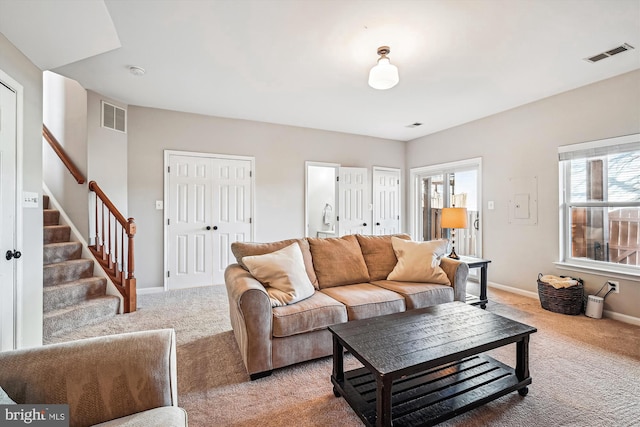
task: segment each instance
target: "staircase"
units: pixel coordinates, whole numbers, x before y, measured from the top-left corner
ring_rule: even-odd
[[[43,279],[44,290],[43,305],[44,314],[43,325],[43,343],[55,336],[82,326],[101,322],[118,314],[120,301],[118,297],[106,294],[106,278],[93,276],[94,260],[81,258],[82,250],[82,243],[70,241],[70,227],[66,225],[59,225],[60,211],[48,208],[50,199],[44,194],[43,199],[44,228]]]

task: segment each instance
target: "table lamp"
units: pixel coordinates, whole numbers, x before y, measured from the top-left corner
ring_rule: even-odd
[[[441,228],[447,228],[452,229],[451,235],[452,247],[451,252],[447,257],[454,259],[459,259],[459,256],[455,252],[455,228],[467,228],[467,208],[460,208],[452,207],[450,208],[443,208],[441,218]]]

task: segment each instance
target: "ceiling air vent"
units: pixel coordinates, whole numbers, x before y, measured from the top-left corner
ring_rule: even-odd
[[[413,123],[405,126],[408,128],[415,128],[424,124],[419,122],[415,122]]]
[[[126,133],[126,110],[124,109],[108,103],[102,100],[102,127],[125,133]]]
[[[586,58],[584,60],[594,63],[625,51],[629,50],[634,49],[634,47],[626,43],[622,45],[602,53]]]

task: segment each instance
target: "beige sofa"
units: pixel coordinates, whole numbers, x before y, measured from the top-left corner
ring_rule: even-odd
[[[0,386],[11,400],[20,404],[69,404],[69,426],[167,426],[176,427],[187,426],[187,413],[177,403],[176,347],[175,334],[172,329],[165,329],[99,337],[14,351],[0,352]]]
[[[445,283],[439,284],[386,279],[398,263],[392,244],[392,236],[372,236],[351,235],[340,238],[317,238],[293,239],[270,243],[254,243],[236,242],[231,246],[238,263],[229,266],[224,273],[229,301],[230,320],[245,366],[252,380],[270,374],[273,369],[332,354],[332,336],[326,328],[330,325],[454,301],[465,301],[468,265],[442,256],[439,267],[444,271]],[[311,296],[295,303],[274,307],[264,284],[254,278],[243,261],[246,257],[272,253],[287,247],[296,242],[301,249],[305,271],[314,288]],[[400,239],[409,240],[408,235],[397,235]]]

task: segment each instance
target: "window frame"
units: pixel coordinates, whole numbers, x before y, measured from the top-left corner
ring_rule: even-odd
[[[617,147],[630,145],[632,151],[640,150],[640,133],[623,136],[558,147],[559,160],[559,261],[555,263],[559,268],[564,269],[576,270],[609,277],[640,281],[640,266],[621,264],[604,261],[591,260],[586,258],[576,258],[572,257],[571,234],[571,208],[578,207],[602,207],[606,208],[613,207],[640,207],[640,202],[619,202],[597,201],[573,202],[569,201],[571,184],[570,159],[565,157],[571,153],[585,153],[584,158],[596,158],[604,156],[603,152],[610,148],[613,154]]]

